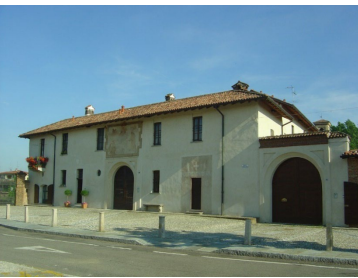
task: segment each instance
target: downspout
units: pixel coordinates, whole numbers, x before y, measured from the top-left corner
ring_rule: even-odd
[[[56,163],[55,165],[56,157],[56,139],[57,139],[55,135],[54,134],[50,134],[54,137],[54,154],[53,169],[53,204],[54,206],[55,194],[55,172],[56,166],[55,168]]]
[[[221,126],[222,132],[222,147],[221,158],[222,162],[221,171],[221,208],[221,215],[223,215],[224,199],[224,115],[218,108],[218,106],[215,106],[217,107],[213,107],[221,114],[222,118],[222,128]]]

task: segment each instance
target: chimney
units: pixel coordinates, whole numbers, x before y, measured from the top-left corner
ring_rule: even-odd
[[[331,129],[331,123],[329,121],[322,119],[320,120],[319,120],[315,122],[314,123],[314,124],[320,132],[321,131],[330,131]]]
[[[121,108],[120,110],[119,108],[119,113],[120,115],[124,113],[125,108],[126,107],[122,105]]]
[[[175,98],[174,94],[168,94],[165,96],[165,100],[167,101],[171,101],[176,99]]]
[[[93,106],[91,105],[89,105],[85,107],[85,114],[86,116],[91,115],[95,114],[94,113],[94,109],[95,110]]]
[[[240,81],[237,82],[237,83],[232,86],[233,90],[248,90],[249,86],[249,85]]]

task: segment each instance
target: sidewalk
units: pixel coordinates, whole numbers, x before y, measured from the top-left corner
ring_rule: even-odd
[[[333,228],[334,242],[334,247],[332,252],[325,251],[325,227],[319,226],[310,226],[256,223],[252,225],[252,245],[244,245],[244,231],[245,221],[234,219],[219,218],[173,213],[156,213],[110,210],[55,207],[39,207],[29,206],[30,219],[28,224],[24,222],[24,207],[11,207],[11,220],[6,219],[6,207],[0,207],[0,226],[18,230],[110,241],[131,244],[152,246],[176,249],[230,254],[234,255],[273,258],[313,262],[320,262],[342,264],[358,265],[358,229],[350,228]],[[166,229],[165,238],[159,238],[158,227],[159,215],[166,216]],[[105,212],[105,232],[98,232],[99,212]],[[58,227],[51,227],[52,208],[58,208]]]
[[[23,265],[0,261],[0,277],[63,277],[70,276],[65,274],[43,269],[34,268]]]

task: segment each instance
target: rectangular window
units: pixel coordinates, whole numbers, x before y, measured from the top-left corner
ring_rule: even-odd
[[[41,139],[41,145],[40,152],[40,156],[44,157],[45,142],[45,139]]]
[[[193,120],[193,141],[202,141],[202,117],[194,117]]]
[[[291,129],[292,134],[294,134],[294,124],[293,126],[292,124]]]
[[[98,128],[97,131],[97,150],[103,150],[104,148],[104,128]]]
[[[62,171],[62,180],[61,184],[62,186],[66,186],[66,170],[62,170],[61,173]]]
[[[161,145],[161,122],[157,122],[159,123],[154,123],[154,145]]]
[[[160,176],[160,172],[159,170],[155,170],[154,172],[153,170],[153,193],[159,193]]]
[[[62,150],[61,154],[67,154],[68,142],[68,133],[64,133],[62,137]]]

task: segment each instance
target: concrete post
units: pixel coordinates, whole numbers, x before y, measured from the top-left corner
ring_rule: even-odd
[[[159,216],[159,237],[161,238],[165,238],[165,216]]]
[[[104,232],[104,212],[100,212],[99,215],[99,232]]]
[[[333,247],[333,237],[332,224],[328,223],[326,225],[326,251],[332,251]]]
[[[245,222],[245,235],[244,244],[247,245],[251,245],[251,225],[252,221],[250,219],[246,219]]]
[[[25,220],[24,218],[25,223],[28,223],[29,221],[29,210],[28,206],[25,206]]]
[[[57,225],[57,209],[52,209],[52,227],[56,227]]]
[[[10,204],[7,204],[6,207],[6,219],[9,220],[10,220]]]

